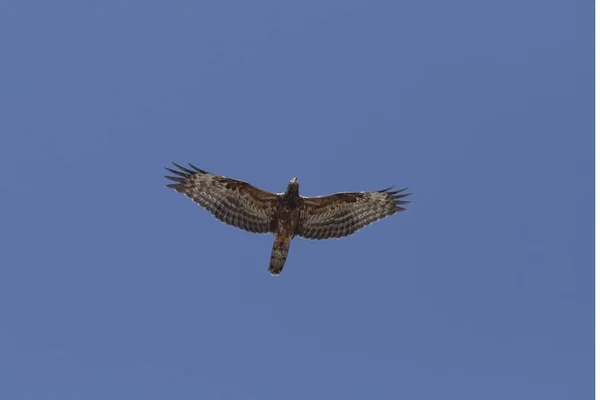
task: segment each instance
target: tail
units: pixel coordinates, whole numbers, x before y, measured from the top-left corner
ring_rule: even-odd
[[[285,264],[287,257],[289,248],[291,241],[291,237],[283,237],[276,234],[274,243],[271,255],[269,267],[269,271],[271,275],[275,276],[279,275],[283,268]]]

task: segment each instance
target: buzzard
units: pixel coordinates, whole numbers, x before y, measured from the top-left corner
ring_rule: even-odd
[[[402,199],[411,194],[405,192],[406,188],[394,191],[390,188],[368,192],[346,192],[316,197],[305,197],[300,195],[298,179],[293,177],[284,193],[273,193],[259,189],[246,182],[212,174],[189,164],[191,169],[173,163],[178,169],[165,168],[174,175],[164,177],[177,183],[165,185],[190,198],[225,223],[253,233],[274,233],[274,241],[268,270],[274,276],[279,275],[285,264],[291,240],[296,236],[311,239],[321,239],[336,238],[347,236],[372,223],[383,218],[405,210],[402,206],[411,202]]]

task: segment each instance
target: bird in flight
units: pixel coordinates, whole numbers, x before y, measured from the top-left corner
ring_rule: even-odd
[[[284,193],[273,193],[257,188],[246,182],[213,174],[189,164],[190,169],[173,163],[178,169],[165,168],[174,175],[164,177],[177,183],[165,185],[188,197],[211,213],[218,219],[232,226],[254,233],[274,233],[274,241],[268,271],[274,276],[280,275],[286,261],[291,241],[295,236],[311,239],[324,239],[345,237],[378,220],[405,210],[403,206],[411,202],[402,199],[411,194],[405,192],[407,188],[393,191],[391,187],[383,190],[366,192],[343,192],[326,196],[306,197],[300,195],[298,178],[294,178],[290,181]]]

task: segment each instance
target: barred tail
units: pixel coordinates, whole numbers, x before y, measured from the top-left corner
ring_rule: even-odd
[[[289,247],[291,242],[291,238],[275,235],[275,240],[272,251],[270,261],[269,267],[269,271],[271,275],[275,276],[279,275],[283,268],[285,264],[287,258]]]

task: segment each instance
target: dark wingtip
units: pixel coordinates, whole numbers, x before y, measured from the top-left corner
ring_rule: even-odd
[[[390,187],[390,188],[382,190],[380,192],[389,194],[391,196],[395,199],[398,199],[406,197],[412,194],[413,193],[404,193],[408,188],[409,187],[405,187],[401,189],[393,191],[391,189],[394,187]]]
[[[171,162],[172,164],[180,169],[185,172],[189,174],[191,174],[195,173],[195,172],[174,162]]]
[[[402,211],[406,211],[406,208],[400,206],[402,205],[411,204],[411,201],[403,200],[399,200],[411,195],[413,193],[404,193],[409,187],[405,187],[398,190],[393,191],[389,188],[380,192],[388,194],[393,200],[394,210],[399,212]]]
[[[169,175],[164,175],[163,177],[170,180],[177,182],[183,183],[186,182],[186,179],[184,178],[168,176]]]
[[[166,167],[164,167],[166,170],[177,175],[184,177],[188,177],[188,174]]]
[[[188,163],[190,167],[197,171],[198,172],[199,172],[203,174],[207,173],[207,172],[197,167],[191,163]]]
[[[400,194],[402,195],[396,194],[397,195],[392,195],[393,198],[397,200],[397,199],[401,199],[411,195],[413,193],[408,193],[404,194]]]
[[[393,195],[403,192],[409,188],[406,187],[401,189],[393,191],[388,191],[388,193]]]

